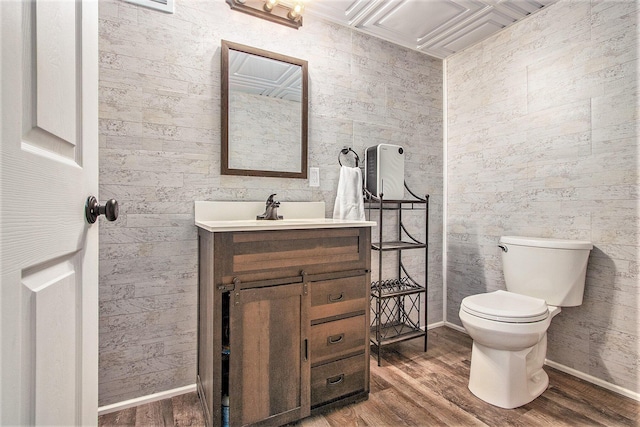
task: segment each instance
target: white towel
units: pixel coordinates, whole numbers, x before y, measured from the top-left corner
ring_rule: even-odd
[[[365,220],[364,206],[362,190],[362,183],[361,172],[358,167],[353,167],[341,166],[336,199],[335,201],[333,219],[361,220]]]

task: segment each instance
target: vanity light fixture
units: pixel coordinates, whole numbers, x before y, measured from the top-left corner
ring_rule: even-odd
[[[284,4],[279,0],[225,0],[232,10],[236,10],[260,18],[298,29],[302,24],[302,13],[304,9],[304,5],[303,0],[284,1],[288,4]]]

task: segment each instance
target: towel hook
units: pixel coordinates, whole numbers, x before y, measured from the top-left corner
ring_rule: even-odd
[[[340,160],[340,155],[342,154],[346,155],[350,152],[352,152],[354,154],[355,158],[355,166],[358,167],[359,165],[359,157],[355,151],[351,148],[350,147],[348,148],[343,148],[340,152],[338,156],[338,161],[341,167],[342,165],[342,164]]]

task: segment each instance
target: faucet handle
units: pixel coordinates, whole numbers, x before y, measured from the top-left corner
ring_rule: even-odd
[[[267,206],[272,205],[270,204],[274,203],[274,196],[278,195],[276,194],[278,193],[274,193],[270,195],[267,200],[266,203]]]

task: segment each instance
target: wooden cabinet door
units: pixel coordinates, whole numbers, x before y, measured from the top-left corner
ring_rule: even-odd
[[[230,305],[230,370],[229,374],[230,422],[231,426],[242,426],[255,424],[280,425],[306,417],[310,414],[310,370],[308,332],[309,325],[308,308],[309,303],[305,283],[293,284],[231,291]]]

